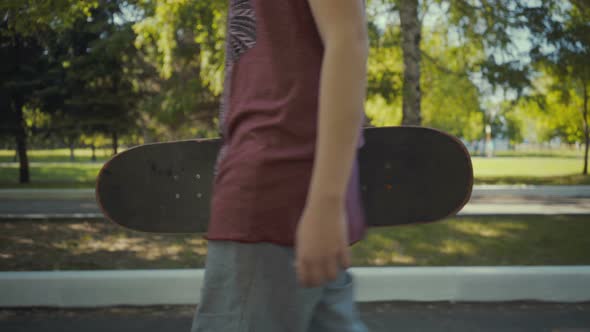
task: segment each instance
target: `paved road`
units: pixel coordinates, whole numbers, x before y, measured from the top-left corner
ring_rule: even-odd
[[[590,304],[497,303],[493,304],[405,303],[366,303],[359,306],[364,320],[371,332],[506,332],[590,332]],[[171,306],[167,307],[90,309],[82,310],[31,309],[7,310],[0,309],[0,331],[7,332],[41,331],[48,332],[101,332],[105,331],[118,332],[174,332],[178,331],[189,332],[194,308],[187,306]]]
[[[471,200],[458,215],[491,215],[514,214],[590,214],[590,186],[509,186],[483,185],[474,187],[474,191]],[[101,218],[102,215],[94,199],[94,191],[89,189],[4,189],[0,191],[0,218]]]
[[[523,196],[474,196],[458,215],[501,215],[524,214],[544,215],[569,214],[590,214],[590,197],[557,197]],[[0,218],[101,218],[102,215],[94,199],[40,199],[0,199]]]
[[[590,214],[590,198],[586,197],[582,198],[572,197],[550,197],[528,196],[491,196],[477,197],[472,198],[458,215],[509,215],[517,214],[524,215],[553,215],[576,214]]]
[[[590,185],[474,185],[473,196],[502,196],[506,195],[513,196],[541,196],[564,197],[590,197]],[[94,199],[94,189],[0,189],[0,200],[8,198],[17,198],[21,199],[32,198],[58,198],[62,199],[67,198],[75,198]]]

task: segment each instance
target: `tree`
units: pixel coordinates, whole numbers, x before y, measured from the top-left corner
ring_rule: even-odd
[[[140,6],[145,16],[133,26],[137,35],[136,44],[143,55],[146,66],[142,68],[146,72],[156,73],[137,83],[143,95],[140,107],[143,111],[141,115],[142,129],[147,139],[151,132],[171,140],[182,137],[198,135],[214,129],[214,120],[219,108],[219,96],[222,91],[225,38],[224,34],[227,9],[226,1],[220,0],[211,1],[191,1],[145,2]]]
[[[420,52],[423,59],[420,76],[422,89],[421,98],[421,125],[437,128],[469,140],[478,140],[483,134],[483,112],[480,106],[480,93],[469,77],[470,65],[482,55],[476,48],[462,45],[454,46],[447,41],[447,27],[443,24],[427,28]],[[368,66],[368,99],[366,107],[368,117],[373,125],[379,126],[404,124],[402,120],[407,115],[402,110],[402,98],[405,102],[404,88],[404,66],[402,61],[401,32],[400,26],[390,25],[381,30],[370,23],[371,39],[371,53]]]
[[[2,121],[0,133],[14,138],[19,162],[19,183],[30,183],[29,166],[27,152],[27,132],[23,112],[24,108],[31,100],[34,90],[38,88],[39,82],[38,78],[42,73],[43,62],[42,57],[43,49],[34,38],[24,36],[14,31],[8,32],[8,17],[4,16],[3,20],[0,24],[2,31],[0,35],[0,56],[3,60],[0,64],[0,70],[3,78],[0,84],[0,117]]]
[[[115,17],[122,14],[122,7],[130,5],[122,1],[108,1],[91,10],[88,18],[75,21],[72,27],[61,34],[60,46],[56,50],[66,50],[60,57],[62,63],[67,64],[63,84],[65,91],[63,103],[58,110],[62,132],[62,136],[69,138],[69,144],[74,145],[73,140],[79,140],[83,133],[88,134],[102,133],[112,137],[113,154],[118,152],[118,140],[120,135],[133,131],[136,126],[137,110],[139,95],[133,85],[132,63],[137,57],[137,51],[133,44],[135,37],[132,27],[133,22],[115,22]]]
[[[546,73],[534,82],[535,92],[520,100],[515,107],[517,115],[522,123],[529,123],[527,135],[540,142],[544,142],[557,138],[569,144],[578,143],[587,143],[586,123],[583,119],[584,100],[583,93],[576,91],[574,78],[564,78]],[[583,174],[587,175],[587,160],[585,154]]]
[[[95,162],[97,161],[96,152],[96,148],[102,146],[106,144],[108,140],[107,139],[103,134],[98,133],[95,133],[91,134],[83,134],[80,139],[82,143],[91,148],[92,153],[91,157],[91,161]]]
[[[563,110],[556,110],[556,118],[563,118],[563,113],[570,107],[574,107],[579,112],[577,117],[582,129],[585,148],[583,174],[588,175],[588,157],[590,145],[590,129],[589,125],[590,117],[588,106],[590,94],[590,43],[590,6],[583,1],[573,1],[569,3],[562,3],[551,12],[541,10],[535,13],[531,29],[537,32],[536,44],[531,54],[534,62],[540,69],[554,78],[548,89],[557,92],[562,105],[564,106]]]
[[[53,0],[51,1],[4,1],[0,3],[0,12],[6,21],[6,25],[5,29],[11,33],[17,33],[24,36],[41,37],[49,30],[58,31],[70,27],[72,23],[81,17],[88,16],[90,11],[98,6],[100,0],[87,0],[83,1],[75,0]]]
[[[0,65],[3,76],[0,86],[2,127],[0,134],[14,136],[20,162],[19,182],[25,183],[30,181],[28,170],[27,143],[29,130],[25,122],[24,109],[30,109],[50,115],[50,119],[44,124],[45,128],[35,128],[37,133],[41,132],[46,137],[51,135],[61,137],[71,149],[73,159],[73,148],[83,133],[90,134],[107,133],[112,137],[113,149],[117,151],[119,136],[134,129],[137,93],[132,81],[131,64],[137,57],[137,51],[133,44],[135,37],[131,22],[125,19],[125,10],[133,7],[132,1],[90,1],[58,0],[50,2],[3,2],[0,6],[0,51],[3,61]]]
[[[454,36],[455,42],[468,48],[476,46],[486,55],[470,65],[469,71],[480,76],[494,87],[503,86],[520,92],[530,84],[530,68],[517,57],[499,57],[493,54],[509,54],[515,50],[511,33],[517,30],[526,29],[529,19],[529,13],[537,9],[538,3],[525,0],[377,0],[370,2],[381,16],[383,10],[398,13],[401,27],[402,47],[404,61],[403,112],[402,124],[421,125],[421,92],[425,90],[419,86],[422,81],[420,64],[425,55],[420,43],[424,17],[430,12],[442,12],[448,26],[452,28],[447,30]],[[541,0],[541,7],[550,8],[556,0]]]
[[[83,3],[71,0],[60,0],[53,2],[20,2],[12,1],[0,3],[0,56],[3,60],[0,65],[0,69],[3,79],[0,85],[0,115],[3,125],[0,129],[1,134],[13,136],[15,140],[17,153],[19,161],[19,183],[30,183],[29,166],[27,152],[27,132],[23,110],[28,105],[35,108],[39,98],[38,91],[46,88],[50,74],[50,66],[45,51],[45,40],[55,27],[65,27],[73,19],[77,17],[93,6],[94,2],[90,1]]]
[[[438,128],[456,136],[472,141],[480,139],[484,131],[484,114],[480,105],[481,94],[477,87],[470,79],[470,62],[480,56],[478,50],[450,45],[445,40],[445,30],[443,26],[434,26],[428,30],[423,41],[421,53],[424,59],[422,69],[421,84],[423,88],[422,99],[422,125]]]

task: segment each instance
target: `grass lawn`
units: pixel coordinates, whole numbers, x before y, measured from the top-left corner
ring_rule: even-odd
[[[460,217],[437,223],[420,225],[371,229],[366,239],[353,247],[353,266],[441,266],[532,265],[590,265],[590,219],[586,216],[548,216],[543,217],[482,217],[474,218]],[[88,221],[34,221],[0,221],[0,271],[71,270],[192,268],[203,268],[208,244],[200,235],[164,235],[140,233],[126,230],[102,220]]]
[[[583,167],[583,159],[556,157],[498,157],[490,158],[480,157],[472,157],[475,177],[480,178],[506,176],[521,176],[536,177],[559,176],[574,174],[581,174]]]
[[[555,157],[572,158],[576,158],[581,159],[584,155],[584,150],[569,149],[565,149],[557,150],[551,149],[539,150],[541,149],[532,150],[534,149],[528,150],[500,151],[494,154],[498,157]]]
[[[70,162],[70,153],[69,149],[53,149],[49,150],[28,150],[28,157],[30,162]],[[91,162],[92,153],[91,149],[75,149],[74,154],[75,158],[74,162]],[[0,163],[13,162],[14,160],[15,150],[0,150]],[[112,153],[112,149],[96,149],[97,162],[108,160]]]
[[[530,184],[571,185],[579,184],[590,185],[590,176],[582,176],[583,159],[578,151],[565,151],[547,152],[540,151],[522,152],[518,155],[514,152],[507,152],[494,158],[472,157],[476,184]],[[8,150],[0,150],[0,188],[90,188],[94,186],[96,176],[104,161],[108,159],[111,150],[97,150],[98,162],[90,162],[91,151],[87,149],[76,150],[77,162],[69,162],[69,150],[65,149],[57,150],[36,150],[30,151],[32,184],[22,185],[17,184],[18,174],[18,163],[11,162],[15,152]]]
[[[478,157],[473,157],[472,160],[476,184],[538,184],[561,185],[586,185],[590,184],[590,176],[585,176],[581,175],[583,168],[583,159],[565,156],[557,157],[537,157],[496,157],[492,158]]]
[[[19,171],[18,164],[14,163],[4,163],[0,164],[0,188],[94,188],[96,176],[102,166],[102,162],[90,163],[92,162],[82,163],[58,162],[30,162],[30,169],[31,183],[26,185],[20,185],[17,183]]]

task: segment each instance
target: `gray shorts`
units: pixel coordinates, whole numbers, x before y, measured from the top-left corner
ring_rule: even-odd
[[[242,243],[230,241],[209,241],[204,281],[200,301],[193,320],[191,332],[336,332],[367,332],[366,326],[361,322],[354,302],[352,276],[346,271],[342,271],[336,280],[319,288],[303,288],[298,286],[293,265],[294,249],[269,243]]]

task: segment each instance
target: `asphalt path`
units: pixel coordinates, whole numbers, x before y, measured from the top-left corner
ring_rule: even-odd
[[[361,316],[371,332],[507,332],[590,332],[590,304],[518,303],[493,303],[489,304],[479,303],[403,303],[391,302],[389,303],[364,303],[359,305]],[[20,309],[16,310],[0,309],[0,331],[9,332],[41,331],[48,332],[102,332],[106,331],[137,332],[189,332],[195,307],[185,306],[169,306],[167,307],[87,309],[70,310],[64,309]]]
[[[590,214],[590,197],[508,196],[486,196],[480,197],[474,196],[459,214],[465,216],[488,215],[512,215],[525,214],[541,215]],[[73,198],[64,199],[54,198],[32,198],[28,199],[10,198],[2,198],[0,202],[0,219],[27,218],[41,218],[45,219],[60,218],[102,218],[102,214],[94,199],[88,198],[79,199]]]

